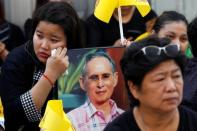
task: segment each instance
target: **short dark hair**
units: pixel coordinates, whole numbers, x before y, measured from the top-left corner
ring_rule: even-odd
[[[85,62],[81,72],[82,77],[83,76],[85,76],[87,72],[87,68],[86,70],[87,66],[88,62],[90,62],[92,59],[100,57],[103,57],[107,59],[111,65],[112,71],[114,73],[116,69],[115,62],[113,60],[107,53],[99,51],[99,52],[87,54],[87,56],[85,56]]]
[[[5,16],[4,9],[3,2],[4,1],[0,0],[0,24],[4,22],[5,22]]]
[[[157,18],[153,27],[153,29],[157,34],[165,25],[166,24],[167,24],[171,22],[177,22],[181,21],[185,23],[186,25],[187,26],[188,26],[188,22],[185,16],[180,13],[179,13],[175,11],[165,11]]]
[[[139,105],[139,101],[133,97],[131,93],[127,84],[128,80],[130,80],[140,89],[145,75],[153,69],[162,62],[166,61],[171,59],[175,61],[180,68],[183,74],[185,59],[185,58],[184,54],[180,51],[179,50],[178,55],[171,57],[166,55],[163,51],[161,55],[160,54],[156,60],[152,60],[148,59],[143,55],[141,57],[135,58],[135,54],[140,51],[144,47],[152,45],[160,47],[163,47],[171,43],[170,39],[166,38],[159,38],[156,36],[150,36],[145,39],[133,43],[128,47],[127,47],[121,60],[120,63],[122,71],[125,81],[126,86],[130,101],[131,107],[133,107],[137,105]]]
[[[33,17],[33,21],[32,38],[36,28],[40,21],[44,21],[59,25],[64,29],[64,32],[67,39],[67,47],[68,49],[75,48],[79,48],[80,44],[79,42],[80,33],[81,33],[79,29],[80,29],[79,17],[75,11],[72,6],[65,2],[48,2],[36,10]]]
[[[36,0],[36,4],[35,9],[36,10],[42,6],[43,5],[47,3],[48,2],[50,1],[48,0]]]
[[[191,22],[188,27],[188,37],[192,50],[193,55],[196,57],[197,57],[197,17],[195,18],[191,21]]]

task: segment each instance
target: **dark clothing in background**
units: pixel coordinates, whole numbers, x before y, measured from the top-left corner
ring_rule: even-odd
[[[4,43],[5,45],[6,43],[6,49],[10,51],[16,47],[20,45],[24,44],[25,40],[23,33],[19,27],[11,23],[5,22],[4,23],[0,25],[0,41]]]
[[[134,116],[133,111],[130,110],[126,112],[117,117],[115,120],[108,124],[104,131],[141,131],[137,124],[135,119]],[[176,131],[196,131],[197,119],[197,113],[185,107],[180,106],[179,108],[180,122],[179,120],[178,130]]]
[[[193,57],[195,58],[188,59],[184,72],[184,80],[183,97],[182,104],[185,105],[194,110],[197,111],[197,58]]]
[[[99,47],[112,46],[115,42],[116,40],[120,39],[120,33],[119,26],[119,22],[112,16],[110,21],[109,23],[105,23],[103,22],[98,19],[92,14],[87,20],[86,22],[87,34],[87,47]],[[123,30],[125,39],[126,38],[133,37],[134,39],[141,34],[145,32],[146,32],[146,22],[157,16],[155,12],[153,11],[150,12],[147,16],[143,17],[142,17],[137,9],[135,9],[134,13],[131,19],[128,23],[123,24]]]
[[[11,23],[5,21],[5,22],[0,25],[0,41],[4,43],[6,46],[6,48],[9,52],[10,51],[16,47],[25,43],[25,39],[23,33],[19,27]],[[0,65],[2,64],[2,60],[0,60]]]

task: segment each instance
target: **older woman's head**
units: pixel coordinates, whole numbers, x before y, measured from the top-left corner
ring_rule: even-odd
[[[124,77],[126,82],[126,86],[128,90],[128,93],[130,97],[132,106],[143,106],[152,108],[156,109],[165,110],[169,111],[169,110],[174,109],[179,105],[182,99],[182,95],[183,81],[182,75],[185,58],[182,54],[178,45],[173,43],[167,38],[158,38],[155,36],[151,36],[143,40],[133,43],[126,49],[121,62],[121,66]]]
[[[162,13],[157,19],[154,26],[153,25],[153,30],[160,38],[164,37],[168,37],[169,38],[175,43],[180,44],[181,51],[184,52],[185,52],[188,46],[188,39],[187,30],[188,22],[185,16],[175,11],[166,11]]]

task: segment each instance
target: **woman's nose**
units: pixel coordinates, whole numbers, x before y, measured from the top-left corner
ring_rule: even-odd
[[[167,84],[166,89],[168,92],[172,92],[176,90],[175,81],[173,79],[169,78],[167,81]]]
[[[174,38],[176,39],[172,39],[172,43],[177,44],[181,45],[180,44],[180,42],[179,38]]]
[[[48,39],[47,41],[46,39],[42,41],[41,46],[41,47],[45,49],[49,49],[50,47],[50,43],[49,45]]]

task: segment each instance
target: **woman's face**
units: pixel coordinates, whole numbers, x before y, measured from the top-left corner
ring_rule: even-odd
[[[160,30],[158,33],[158,36],[162,38],[163,37],[167,37],[171,39],[173,43],[181,44],[180,45],[181,51],[184,52],[185,52],[188,46],[188,42],[187,29],[187,25],[182,21],[177,21],[175,22],[169,22],[164,25]]]
[[[131,12],[133,7],[131,6],[122,6],[121,9],[122,16],[126,16],[127,15],[131,13],[129,12]]]
[[[142,82],[140,90],[136,88],[134,97],[140,101],[140,103],[139,107],[143,108],[143,109],[155,111],[160,112],[165,112],[174,111],[180,103],[182,99],[183,81],[182,75],[181,71],[179,67],[175,62],[174,60],[168,60],[161,63],[153,69],[153,70],[146,74]]]
[[[132,14],[130,13],[134,11],[133,8],[135,7],[131,6],[121,6],[121,15],[123,16],[127,16]],[[118,16],[118,9],[116,8],[114,12],[115,15]]]
[[[51,54],[51,50],[55,49],[59,47],[66,47],[67,43],[66,37],[63,29],[59,25],[51,23],[44,21],[40,21],[36,28],[36,29],[34,33],[33,40],[34,50],[36,55],[40,62],[45,63],[47,63],[46,62],[48,58]]]

